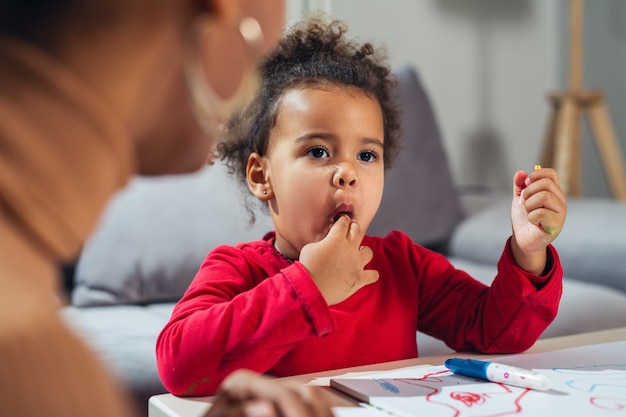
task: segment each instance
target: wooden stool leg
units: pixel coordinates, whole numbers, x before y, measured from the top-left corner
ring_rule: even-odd
[[[554,150],[555,155],[553,168],[557,171],[561,181],[561,186],[566,196],[579,196],[579,194],[572,194],[577,191],[580,192],[580,188],[573,184],[574,179],[572,173],[579,167],[573,159],[573,148],[577,134],[579,130],[578,123],[578,111],[574,98],[570,97],[564,97],[559,110],[556,122],[555,149]]]
[[[571,185],[570,194],[571,196],[580,197],[582,196],[582,123],[583,109],[578,102],[574,107],[574,113],[572,123],[573,123],[571,140],[570,141],[570,181]]]
[[[612,189],[613,194],[615,198],[622,201],[626,201],[626,172],[622,158],[622,154],[618,146],[616,138],[607,108],[603,100],[598,100],[589,107],[589,114],[591,123],[599,153],[603,162],[605,171]]]
[[[551,101],[552,109],[545,134],[544,143],[540,161],[541,165],[545,167],[553,167],[554,165],[555,151],[557,119],[560,108],[559,104],[557,100]]]

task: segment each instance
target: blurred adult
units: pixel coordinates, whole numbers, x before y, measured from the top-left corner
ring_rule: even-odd
[[[255,60],[279,39],[284,21],[284,0],[4,0],[0,6],[0,358],[0,396],[3,414],[15,416],[125,416],[134,412],[124,391],[90,350],[64,325],[60,316],[59,265],[73,259],[92,230],[109,198],[136,173],[148,175],[191,172],[204,165],[216,140],[218,126],[252,86]],[[233,399],[255,398],[256,375],[245,373],[233,390],[223,389]],[[237,398],[237,386],[249,391]],[[270,397],[270,408],[279,409]]]

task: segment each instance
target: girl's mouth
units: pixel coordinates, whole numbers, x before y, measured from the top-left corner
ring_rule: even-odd
[[[352,207],[345,205],[341,205],[335,213],[334,217],[332,217],[331,222],[331,224],[335,224],[339,219],[339,218],[343,216],[348,216],[351,220],[353,217],[353,211]]]

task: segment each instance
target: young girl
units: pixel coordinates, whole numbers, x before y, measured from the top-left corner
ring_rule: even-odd
[[[512,207],[513,235],[506,243],[493,284],[489,288],[454,267],[441,255],[413,243],[408,236],[397,230],[382,238],[365,235],[378,209],[383,192],[384,174],[397,145],[398,121],[390,72],[368,42],[361,45],[344,39],[345,26],[340,22],[326,23],[318,17],[293,27],[273,54],[261,65],[262,86],[254,102],[230,122],[221,152],[254,196],[266,205],[276,230],[254,242],[218,247],[208,255],[157,341],[158,368],[165,387],[176,395],[213,395],[221,380],[237,368],[246,368],[278,377],[417,357],[416,330],[438,337],[453,349],[492,353],[519,352],[531,346],[555,317],[561,293],[562,270],[555,249],[550,245],[564,224],[566,203],[555,172],[550,169],[515,173]]]

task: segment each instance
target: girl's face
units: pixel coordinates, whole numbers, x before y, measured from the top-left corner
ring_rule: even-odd
[[[384,177],[383,146],[384,136],[382,112],[378,101],[355,88],[337,86],[290,89],[283,96],[277,112],[276,124],[270,134],[268,151],[265,157],[258,158],[263,174],[263,184],[276,232],[276,245],[283,255],[296,260],[303,246],[309,243],[319,241],[325,237],[340,214],[347,214],[360,225],[363,231],[367,230],[379,207],[383,193]],[[257,194],[251,185],[254,194],[260,196],[257,186]]]

